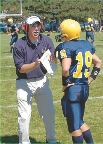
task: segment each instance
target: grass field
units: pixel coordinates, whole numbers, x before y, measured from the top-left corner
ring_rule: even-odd
[[[9,42],[11,38],[12,37],[6,34],[0,34],[0,123],[0,136],[1,138],[0,143],[18,143],[17,121],[17,105],[16,92],[15,81],[16,77],[14,64],[12,56],[12,54],[8,53],[10,49],[9,46]],[[94,144],[103,144],[103,66],[102,68],[99,75],[95,81],[90,85],[90,93],[89,98],[86,104],[85,116],[84,119],[86,123],[90,126],[94,140]],[[55,118],[56,119],[55,123],[56,137],[61,144],[66,143],[70,144],[72,143],[70,134],[68,132],[66,122],[64,117],[63,116],[61,108],[60,100],[63,94],[61,90],[62,89],[61,82],[61,67],[59,61],[57,65],[59,67],[58,68],[53,77],[51,79],[47,73],[50,81],[50,86],[52,90],[53,95],[53,99],[56,113]],[[42,120],[39,116],[35,102],[33,99],[32,114],[30,126],[30,138],[32,143],[44,143],[45,141],[45,133],[44,126]],[[98,31],[95,35],[95,40],[94,45],[96,48],[96,53],[100,58],[103,63],[103,33],[101,34],[100,35]],[[56,42],[54,36],[58,34],[57,33],[53,33],[50,37],[52,38],[55,46],[56,46],[60,43]],[[81,39],[85,39],[85,32],[82,32],[81,37]],[[23,34],[19,34],[19,38],[22,37]]]

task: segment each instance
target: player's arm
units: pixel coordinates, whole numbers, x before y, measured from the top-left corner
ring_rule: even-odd
[[[62,83],[63,87],[62,90],[63,92],[66,88],[67,87],[72,86],[70,85],[75,85],[73,84],[68,84],[69,71],[71,64],[71,58],[66,58],[62,59]]]
[[[18,33],[19,31],[18,27],[16,25],[15,30],[15,32]]]
[[[66,76],[65,77],[69,76],[69,71],[71,63],[71,58],[65,58],[63,59],[62,60],[62,76]]]
[[[95,28],[94,30],[93,26],[91,26],[92,31],[95,33]]]
[[[100,28],[99,32],[101,33],[103,28],[103,26],[100,26]]]
[[[10,32],[9,33],[8,29],[6,33],[9,34]]]
[[[11,35],[18,34],[19,29],[18,29],[17,25],[15,28],[15,32],[11,33]]]
[[[14,34],[17,33],[18,35],[19,30],[17,26],[16,25]]]
[[[88,80],[88,84],[89,84],[94,80],[95,80],[100,71],[101,67],[102,67],[102,63],[100,59],[98,58],[96,54],[93,54],[92,57],[92,64],[94,65],[90,76]]]

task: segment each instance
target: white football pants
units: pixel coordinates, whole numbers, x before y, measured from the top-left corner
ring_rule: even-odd
[[[40,116],[43,118],[44,126],[45,124],[46,135],[46,139],[52,139],[55,137],[54,122],[55,122],[54,117],[55,114],[54,109],[52,95],[51,91],[49,87],[49,81],[47,77],[45,76],[43,77],[31,79],[22,79],[16,80],[17,93],[18,105],[18,125],[19,143],[22,144],[28,144],[30,143],[29,136],[29,125],[30,121],[31,113],[32,97],[34,96]],[[34,127],[35,129],[35,126]]]

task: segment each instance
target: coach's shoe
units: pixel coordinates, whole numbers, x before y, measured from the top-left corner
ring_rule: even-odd
[[[53,139],[48,139],[47,138],[46,143],[54,144],[58,143],[56,139],[57,138],[51,138]]]

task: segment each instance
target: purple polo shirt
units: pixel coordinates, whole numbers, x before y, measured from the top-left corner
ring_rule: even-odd
[[[44,76],[46,74],[46,70],[43,66],[41,63],[40,66],[36,68],[29,72],[25,73],[20,73],[19,71],[24,64],[29,64],[36,61],[37,57],[38,58],[40,59],[45,51],[48,49],[50,50],[53,55],[54,53],[54,45],[50,37],[46,36],[42,34],[40,34],[38,39],[38,43],[36,47],[36,45],[31,43],[29,39],[25,36],[18,40],[17,41],[14,46],[13,56],[15,65],[16,67],[16,73],[18,78],[21,79],[25,79],[38,78]]]

